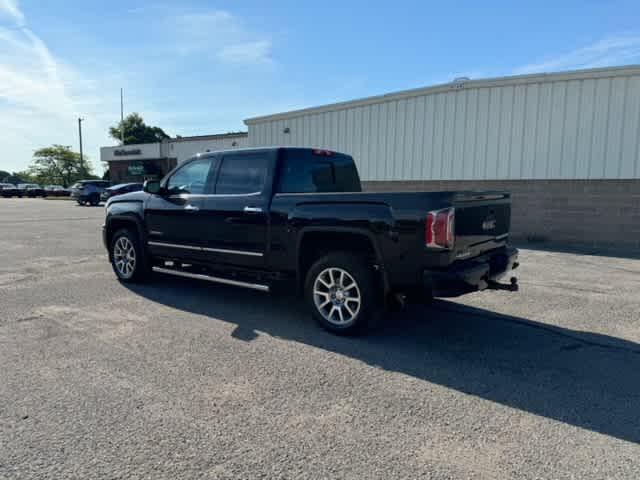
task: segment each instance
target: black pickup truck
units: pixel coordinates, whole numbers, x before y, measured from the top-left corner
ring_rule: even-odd
[[[141,281],[153,271],[267,291],[283,286],[303,294],[314,317],[329,331],[352,334],[365,328],[374,310],[391,299],[426,300],[436,296],[454,296],[485,289],[518,290],[515,278],[505,285],[497,281],[518,266],[516,249],[508,246],[511,202],[508,192],[457,192],[363,193],[353,157],[331,151],[305,148],[276,147],[225,151],[201,154],[183,163],[161,181],[146,181],[144,190],[115,197],[107,202],[103,238],[115,273],[122,282]]]

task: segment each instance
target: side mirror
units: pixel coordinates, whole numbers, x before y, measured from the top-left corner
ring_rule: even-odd
[[[146,180],[143,185],[143,190],[148,193],[153,194],[161,194],[162,188],[159,180]]]

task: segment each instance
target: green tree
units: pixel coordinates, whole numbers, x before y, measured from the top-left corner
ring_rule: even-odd
[[[110,127],[109,133],[112,138],[119,141],[121,140],[121,132],[124,132],[124,145],[132,144],[153,143],[159,142],[170,137],[160,128],[146,125],[142,117],[137,113],[131,113],[115,126]]]
[[[92,173],[92,168],[86,157],[81,161],[80,154],[72,151],[69,147],[60,145],[53,145],[50,147],[42,148],[35,151],[34,154],[33,162],[29,168],[29,175],[33,182],[43,184],[61,184],[67,187],[79,180],[92,178],[96,178]]]
[[[35,183],[36,181],[32,174],[27,170],[22,171],[14,172],[10,178],[9,183],[19,184],[22,183]]]
[[[27,180],[23,179],[22,172],[17,172],[9,173],[8,171],[0,170],[0,182],[5,183],[10,183],[14,184],[23,183],[28,183],[28,176]]]

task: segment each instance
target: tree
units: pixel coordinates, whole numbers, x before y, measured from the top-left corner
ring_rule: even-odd
[[[35,183],[46,184],[61,184],[67,187],[79,180],[84,179],[95,178],[90,163],[85,159],[81,161],[80,154],[71,150],[70,147],[59,145],[53,145],[50,147],[42,148],[34,152],[33,164],[29,168],[29,175]]]
[[[22,183],[36,183],[33,177],[28,170],[21,171],[15,172],[14,171],[13,175],[9,178],[9,183],[19,184]]]
[[[23,183],[27,183],[22,176],[20,172],[16,172],[10,173],[8,171],[0,170],[0,182],[5,183],[10,183],[14,184]]]
[[[124,118],[125,119],[109,129],[109,133],[112,138],[119,141],[121,140],[121,132],[124,132],[124,145],[132,144],[153,143],[159,142],[170,137],[160,128],[146,125],[142,117],[137,113],[133,113]]]

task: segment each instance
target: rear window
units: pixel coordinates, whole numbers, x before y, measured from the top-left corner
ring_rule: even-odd
[[[103,187],[107,187],[110,186],[110,182],[106,181],[94,181],[88,180],[90,181],[82,181],[78,182],[71,187],[74,188],[79,188],[85,186]]]
[[[353,160],[350,156],[331,152],[302,149],[284,149],[281,154],[280,170],[278,188],[278,193],[311,193],[334,192],[361,192],[361,187],[359,177]]]

